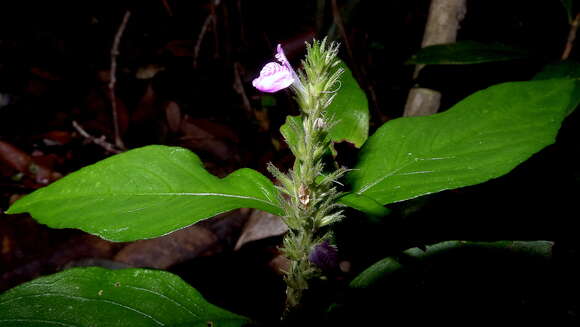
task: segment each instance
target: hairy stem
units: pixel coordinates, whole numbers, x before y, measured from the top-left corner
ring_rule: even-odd
[[[289,125],[296,137],[298,145],[288,142],[295,157],[294,169],[285,175],[272,166],[269,168],[282,184],[280,190],[283,195],[285,214],[283,218],[290,229],[284,240],[284,254],[292,261],[286,274],[287,294],[286,315],[300,304],[304,291],[308,289],[309,280],[321,275],[321,271],[309,261],[309,255],[316,245],[329,238],[329,234],[321,232],[321,228],[341,218],[341,214],[336,203],[339,194],[333,183],[345,172],[340,169],[333,171],[326,171],[323,162],[323,157],[328,151],[330,143],[328,132],[333,120],[325,115],[325,110],[332,100],[342,72],[337,58],[338,46],[333,43],[328,45],[325,39],[321,42],[315,41],[311,45],[307,45],[307,55],[303,63],[303,70],[299,75],[299,80],[294,88],[301,111],[300,119]]]

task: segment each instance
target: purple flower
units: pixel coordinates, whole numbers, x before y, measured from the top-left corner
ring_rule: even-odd
[[[271,62],[263,67],[258,78],[254,79],[252,83],[257,89],[264,92],[273,93],[288,87],[294,83],[298,89],[303,89],[299,79],[292,67],[288,61],[280,44],[278,44],[277,48],[276,59],[281,63]]]
[[[309,261],[324,271],[331,271],[336,270],[339,264],[338,256],[338,252],[336,246],[332,245],[327,241],[325,241],[313,247],[313,249],[308,256]]]
[[[291,73],[288,68],[279,64],[275,62],[270,62],[263,67],[258,78],[254,79],[252,83],[257,89],[264,92],[273,93],[285,88],[289,87],[294,81]]]

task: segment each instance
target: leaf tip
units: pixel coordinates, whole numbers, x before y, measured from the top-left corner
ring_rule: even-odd
[[[18,202],[13,203],[8,209],[4,211],[4,214],[17,214],[25,212],[25,210],[22,205],[18,205]]]

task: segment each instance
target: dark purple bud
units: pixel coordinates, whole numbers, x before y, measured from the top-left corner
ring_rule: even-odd
[[[336,270],[339,264],[338,252],[336,246],[332,245],[327,241],[324,241],[313,248],[309,255],[309,261],[311,262],[319,268],[324,271],[332,271]]]

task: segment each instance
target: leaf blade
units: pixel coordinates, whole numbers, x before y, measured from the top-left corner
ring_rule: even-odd
[[[340,66],[344,69],[341,79],[341,84],[337,89],[337,94],[333,101],[326,110],[327,116],[334,119],[335,125],[330,128],[329,135],[333,142],[338,143],[345,141],[352,143],[358,148],[362,146],[368,137],[370,115],[368,107],[368,99],[351,72],[343,61]]]
[[[386,123],[369,139],[361,151],[358,164],[347,176],[347,180],[355,193],[373,198],[383,205],[439,191],[477,184],[505,174],[535,153],[553,142],[562,121],[577,105],[580,100],[580,91],[575,80],[552,80],[504,83],[473,94],[445,112],[431,116],[399,118]]]
[[[481,249],[501,251],[512,253],[518,255],[545,258],[551,258],[552,254],[553,241],[501,241],[489,242],[467,241],[446,241],[426,246],[424,250],[416,247],[403,251],[404,260],[396,256],[392,256],[382,259],[370,266],[354,278],[348,286],[352,288],[369,288],[379,283],[407,266],[411,266],[450,252],[460,249]]]
[[[109,270],[95,267],[90,268],[75,268],[59,273],[37,279],[14,288],[0,295],[0,324],[4,326],[21,326],[27,322],[35,326],[41,325],[74,326],[157,326],[181,324],[187,324],[227,321],[238,327],[248,322],[247,318],[242,317],[208,303],[197,291],[175,275],[166,272],[142,269]]]
[[[349,68],[342,62],[337,68],[343,68],[344,72],[341,78],[341,84],[337,86],[337,93],[332,102],[326,109],[326,116],[332,119],[334,123],[329,130],[329,137],[333,142],[338,143],[345,141],[349,142],[360,148],[368,138],[369,124],[370,116],[368,108],[368,101],[366,95],[357,82]],[[300,139],[297,134],[290,126],[291,122],[302,124],[299,116],[288,116],[285,123],[279,128],[286,141],[292,148]]]
[[[421,49],[406,62],[406,64],[450,65],[478,64],[482,63],[508,61],[523,59],[529,57],[526,51],[521,49],[508,46],[501,44],[488,44],[472,41],[460,41],[455,43],[435,45],[429,46]]]
[[[128,241],[161,236],[223,212],[243,207],[256,208],[277,214],[281,213],[274,186],[266,177],[250,169],[239,169],[221,180],[204,170],[202,163],[194,153],[181,148],[154,145],[133,150],[111,157],[73,173],[58,181],[19,200],[10,207],[7,214],[29,212],[39,222],[54,228],[78,228],[112,241]]]
[[[347,193],[338,200],[338,202],[349,207],[353,208],[365,213],[370,216],[377,217],[382,217],[388,215],[391,211],[387,208],[384,207],[373,199],[372,198],[354,193]]]
[[[533,78],[534,80],[557,79],[561,78],[570,79],[580,79],[580,63],[572,60],[566,60],[549,64],[544,67],[543,70],[536,74]]]

